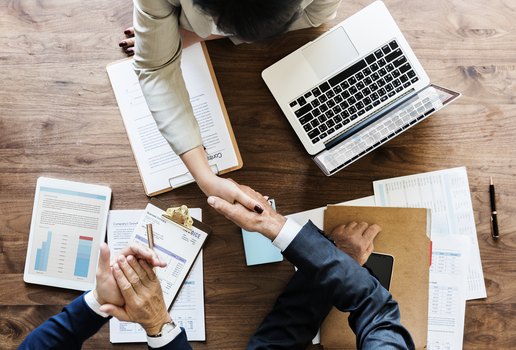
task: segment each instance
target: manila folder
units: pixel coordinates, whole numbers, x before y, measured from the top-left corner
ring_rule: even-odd
[[[430,230],[429,209],[421,208],[360,207],[331,205],[327,207],[324,218],[324,229],[328,234],[339,224],[364,221],[370,224],[376,223],[381,226],[382,230],[376,237],[374,243],[374,251],[394,256],[394,263],[390,291],[394,298],[399,304],[401,316],[401,323],[409,330],[417,349],[426,349],[428,321],[428,306],[429,272],[431,254],[430,241],[428,237]],[[325,349],[357,349],[355,337],[348,324],[348,313],[344,313],[333,308],[321,326],[321,343]]]

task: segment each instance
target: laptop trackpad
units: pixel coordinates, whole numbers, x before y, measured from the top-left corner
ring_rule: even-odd
[[[319,79],[323,79],[329,74],[340,68],[343,68],[358,57],[358,53],[342,26],[321,39],[317,40],[302,50],[303,55]]]

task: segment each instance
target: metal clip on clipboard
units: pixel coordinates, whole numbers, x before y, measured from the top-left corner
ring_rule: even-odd
[[[193,224],[193,220],[189,213],[188,207],[185,205],[181,205],[180,207],[170,208],[166,209],[166,212],[161,216],[165,219],[173,223],[178,225],[187,230],[192,231]]]

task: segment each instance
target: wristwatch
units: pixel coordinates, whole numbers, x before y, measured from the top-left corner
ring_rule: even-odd
[[[176,328],[176,323],[175,325],[174,321],[172,321],[163,324],[159,333],[152,335],[147,334],[148,337],[154,338],[158,338],[171,332]]]

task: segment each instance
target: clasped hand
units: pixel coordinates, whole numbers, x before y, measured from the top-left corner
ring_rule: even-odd
[[[97,284],[93,294],[101,306],[100,310],[123,321],[137,322],[146,330],[147,334],[155,334],[159,332],[163,324],[171,321],[165,305],[160,282],[153,270],[153,267],[165,267],[167,263],[161,262],[155,252],[148,248],[140,245],[133,245],[122,250],[114,264],[110,267],[110,256],[109,249],[106,244],[102,242],[97,279]]]

